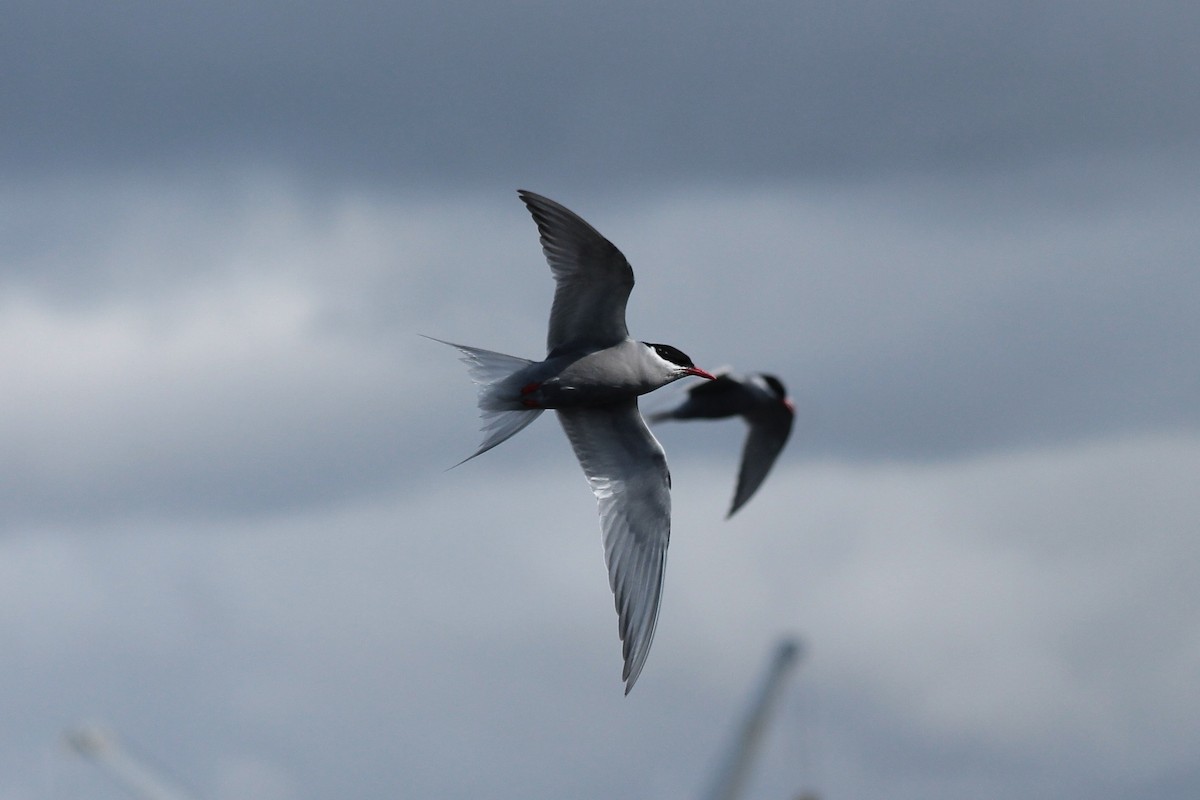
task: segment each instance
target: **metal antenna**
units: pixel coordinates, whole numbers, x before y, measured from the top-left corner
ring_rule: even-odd
[[[781,695],[785,679],[801,653],[801,645],[795,639],[784,639],[776,647],[763,682],[753,698],[746,715],[725,758],[721,763],[709,791],[705,796],[706,800],[736,800],[742,794],[751,762],[756,754],[769,717]]]
[[[97,725],[84,725],[65,733],[66,742],[76,753],[95,762],[104,769],[133,796],[142,800],[192,800],[189,796],[171,787],[146,766],[125,751],[118,742],[115,734]]]

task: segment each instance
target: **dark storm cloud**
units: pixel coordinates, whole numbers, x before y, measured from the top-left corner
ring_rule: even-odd
[[[1193,45],[1200,37],[1200,9],[1193,4],[873,2],[826,4],[766,3],[696,9],[682,4],[440,3],[71,4],[25,2],[9,6],[0,39],[2,167],[9,175],[179,162],[268,162],[337,180],[503,182],[536,175],[706,177],[764,177],[985,164],[1038,155],[1115,148],[1155,149],[1197,141],[1200,111],[1192,94],[1200,76]]]

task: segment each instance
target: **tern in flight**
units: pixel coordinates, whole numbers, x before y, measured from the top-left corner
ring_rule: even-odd
[[[626,305],[634,284],[633,269],[620,251],[581,217],[554,201],[523,189],[518,193],[533,217],[557,287],[550,314],[546,359],[536,361],[439,340],[458,349],[478,389],[478,403],[483,421],[484,441],[466,461],[493,448],[526,427],[546,409],[555,410],[598,502],[609,581],[615,598],[624,663],[622,677],[627,695],[641,673],[650,648],[659,611],[670,528],[670,477],[663,448],[649,430],[638,408],[637,397],[686,376],[716,379],[674,346],[632,340],[625,322]]]

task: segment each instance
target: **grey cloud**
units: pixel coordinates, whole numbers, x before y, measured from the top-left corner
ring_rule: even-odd
[[[46,191],[8,221],[25,242],[1,247],[0,373],[9,387],[3,401],[0,501],[5,530],[29,520],[115,518],[139,508],[144,514],[225,515],[324,502],[345,492],[402,491],[457,460],[453,441],[466,448],[475,426],[470,387],[452,357],[416,333],[454,334],[450,322],[478,316],[455,298],[448,262],[487,263],[488,240],[506,235],[460,200],[448,216],[444,209],[347,198],[313,210],[269,179],[243,190],[232,184],[223,195],[192,183],[181,198],[178,185],[78,184],[67,190]],[[457,388],[466,406],[460,419],[435,414],[428,380]],[[446,237],[465,238],[464,226],[484,235],[473,250],[445,249]],[[497,273],[498,284],[479,279],[480,298],[511,283]],[[17,208],[20,193],[11,192],[4,202]]]
[[[303,506],[379,491],[416,492],[478,444],[474,391],[451,350],[417,336],[423,333],[531,357],[540,353],[553,286],[529,220],[510,191],[393,199],[348,194],[312,207],[269,180],[242,186],[225,205],[211,188],[189,193],[159,180],[105,202],[106,183],[48,191],[19,227],[34,244],[5,251],[0,342],[5,383],[1,496],[7,521],[121,516],[130,510],[216,516]],[[1195,168],[1177,161],[1136,159],[1121,166],[1053,165],[992,180],[887,181],[837,188],[674,191],[634,198],[563,196],[624,249],[640,275],[628,315],[635,336],[679,345],[703,366],[769,370],[782,375],[801,406],[795,441],[783,458],[957,458],[969,453],[1127,433],[1197,429],[1199,352]],[[696,456],[725,463],[742,430],[732,423],[659,431],[675,465]],[[521,436],[567,453],[559,428],[549,417]],[[511,442],[503,458],[524,461],[540,451],[530,442]],[[645,408],[662,407],[681,386],[645,397]],[[74,198],[77,210],[55,217],[58,198]],[[86,209],[103,207],[99,225]]]
[[[331,505],[315,511],[171,525],[135,520],[105,527],[104,534],[0,537],[0,619],[10,639],[0,675],[13,692],[0,739],[6,778],[23,797],[47,761],[29,757],[31,740],[51,741],[81,714],[107,719],[146,755],[205,797],[217,767],[237,757],[258,759],[299,797],[394,797],[399,787],[424,796],[581,797],[693,797],[697,794],[775,635],[796,631],[809,645],[756,771],[756,785],[773,797],[809,787],[829,796],[1006,797],[1019,790],[1047,796],[1121,798],[1152,787],[1194,796],[1188,776],[1199,733],[1190,644],[1196,636],[1185,566],[1194,562],[1196,440],[1134,439],[933,466],[812,464],[777,475],[790,491],[764,490],[736,524],[719,524],[728,476],[698,464],[676,471],[677,513],[664,617],[640,695],[620,698],[618,643],[592,505],[584,481],[566,473],[570,454],[519,474],[481,477],[464,471],[418,497]],[[562,510],[553,520],[527,512],[551,505]],[[1152,528],[1140,525],[1146,508],[1161,509]]]
[[[701,9],[670,4],[611,4],[589,7],[544,3],[498,6],[487,3],[332,4],[170,7],[150,3],[123,6],[123,13],[89,4],[23,3],[11,10],[0,45],[5,76],[2,166],[9,175],[118,170],[135,165],[267,163],[336,182],[509,184],[565,176],[588,182],[757,178],[761,180],[918,169],[954,169],[1090,151],[1195,147],[1200,115],[1188,92],[1200,79],[1191,46],[1200,32],[1200,14],[1189,4],[1163,1],[1133,6],[1118,3],[864,2],[831,6],[776,3]]]
[[[655,276],[640,282],[630,316],[660,326],[699,363],[774,370],[784,378],[801,406],[795,440],[812,452],[931,457],[1051,439],[1085,439],[1112,425],[1129,431],[1196,427],[1200,377],[1182,365],[1200,360],[1200,324],[1192,310],[1200,295],[1200,275],[1194,268],[1195,232],[1188,220],[1198,214],[1195,164],[1170,159],[1099,169],[1088,161],[1066,170],[1052,165],[990,181],[888,182],[828,192],[807,186],[791,192],[735,192],[674,198],[668,219],[650,210],[627,224],[626,253],[640,254]],[[678,448],[706,437],[664,431]],[[671,387],[644,402],[666,403]]]
[[[102,793],[100,776],[47,751],[80,716],[105,718],[201,797],[252,796],[255,783],[283,797],[694,797],[771,640],[796,631],[811,647],[755,778],[759,796],[785,797],[810,787],[829,797],[1196,797],[1193,585],[1200,346],[1197,271],[1197,10],[1189,5],[879,3],[820,7],[778,3],[722,12],[658,5],[365,4],[212,6],[10,4],[0,36],[0,369],[0,681],[7,689],[0,739],[0,796]],[[516,187],[542,190],[580,212],[630,255],[639,278],[629,311],[635,336],[677,344],[703,365],[773,370],[789,381],[803,412],[791,448],[741,518],[723,526],[741,432],[736,424],[661,430],[675,477],[675,525],[662,626],[636,697],[620,698],[618,642],[591,497],[557,425],[547,418],[487,457],[444,473],[478,441],[472,386],[452,353],[418,332],[531,356],[541,351],[552,284]]]

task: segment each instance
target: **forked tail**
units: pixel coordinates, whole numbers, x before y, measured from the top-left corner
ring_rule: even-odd
[[[478,387],[478,404],[483,422],[480,430],[486,435],[478,450],[453,466],[459,465],[491,449],[517,433],[536,419],[543,409],[527,408],[520,403],[518,388],[510,378],[533,362],[529,360],[484,349],[471,347],[427,336],[426,338],[454,347],[461,352],[460,359],[467,367],[471,377]]]

